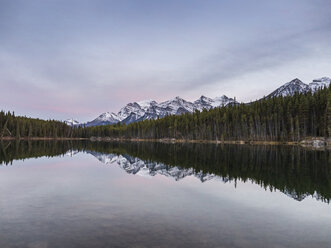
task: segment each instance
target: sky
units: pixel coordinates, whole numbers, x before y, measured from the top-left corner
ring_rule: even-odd
[[[148,99],[153,99],[159,102],[179,96],[192,102],[202,95],[213,97],[224,95],[235,97],[238,101],[245,102],[257,99],[269,93],[281,85],[297,77],[307,84],[314,79],[326,76],[331,77],[331,1],[316,0],[312,1],[300,0],[249,0],[216,1],[208,0],[119,0],[115,1],[107,0],[0,0],[0,109],[13,111],[17,114],[47,119],[57,119],[62,120],[73,118],[79,121],[88,121],[107,111],[117,113],[126,103]]]

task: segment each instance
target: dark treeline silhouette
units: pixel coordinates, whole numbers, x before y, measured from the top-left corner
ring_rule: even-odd
[[[220,140],[273,141],[299,141],[310,136],[331,137],[331,84],[329,88],[322,89],[314,94],[309,93],[303,94],[298,93],[293,96],[283,97],[267,98],[247,104],[242,104],[216,108],[209,111],[205,110],[201,112],[197,111],[192,114],[189,113],[177,116],[167,116],[161,119],[153,120],[147,120],[127,125],[120,124],[114,125],[83,128],[81,127],[74,130],[74,137],[89,137],[93,136],[119,138],[134,138],[157,139],[167,138],[201,140]]]
[[[52,120],[44,120],[32,118],[17,116],[13,113],[9,112],[0,111],[0,138],[7,137],[14,137],[18,139],[27,137],[28,138],[36,137],[43,138],[49,138],[72,137],[73,129],[67,125],[63,122]]]
[[[309,195],[326,202],[330,202],[331,196],[331,150],[324,151],[310,150],[296,146],[228,145],[202,144],[187,144],[181,143],[169,144],[154,142],[100,142],[78,141],[22,141],[18,142],[12,141],[1,141],[0,164],[7,164],[17,159],[23,159],[31,157],[51,156],[62,155],[70,150],[99,152],[105,154],[113,154],[136,157],[146,162],[155,162],[164,164],[170,167],[177,166],[183,169],[192,169],[196,172],[200,172],[214,174],[230,181],[250,181],[257,184],[266,189],[273,190],[277,189],[296,199],[300,200]]]
[[[67,151],[72,149],[73,145],[73,141],[45,141],[41,140],[27,141],[16,140],[18,141],[0,141],[0,164],[6,164],[4,165],[12,164],[13,160],[23,160],[29,158],[46,156],[47,157],[52,157],[62,155],[64,155]]]

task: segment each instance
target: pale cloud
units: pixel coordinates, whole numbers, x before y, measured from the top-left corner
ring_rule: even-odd
[[[32,116],[63,119],[73,117],[81,121],[86,121],[105,111],[118,111],[120,107],[129,102],[152,98],[161,101],[178,95],[189,100],[194,100],[202,94],[214,97],[223,93],[243,101],[253,100],[267,94],[276,87],[296,77],[302,78],[305,82],[317,77],[330,76],[331,34],[331,22],[328,11],[331,6],[329,1],[230,1],[80,1],[2,1],[0,3],[0,32],[5,35],[0,36],[0,100],[1,108]]]

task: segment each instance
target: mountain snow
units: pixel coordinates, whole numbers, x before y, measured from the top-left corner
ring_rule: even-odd
[[[331,79],[327,77],[323,77],[321,78],[312,80],[314,81],[310,83],[309,86],[310,89],[313,93],[318,90],[325,87],[329,87],[331,80]]]
[[[314,79],[311,83],[307,84],[303,83],[302,81],[297,78],[285,84],[278,88],[270,94],[267,97],[267,98],[283,96],[283,97],[288,96],[292,96],[296,93],[306,93],[310,92],[314,93],[318,90],[328,86],[330,85],[331,79],[327,77],[323,77],[318,79]]]
[[[293,80],[287,83],[286,83],[277,89],[267,96],[268,98],[275,97],[284,96],[282,97],[289,96],[293,96],[296,92],[300,93],[304,93],[308,91],[309,90],[309,86],[308,85],[303,83],[302,81],[297,78]]]
[[[85,124],[87,126],[95,126],[102,125],[115,124],[119,122],[127,124],[134,122],[150,119],[155,119],[164,117],[167,115],[178,115],[186,113],[192,113],[197,110],[209,109],[235,103],[234,99],[226,97],[225,95],[213,99],[202,96],[197,100],[192,103],[183,99],[178,96],[170,100],[159,103],[153,100],[148,100],[130,103],[125,106],[116,114],[107,112],[102,114],[98,117],[92,121]]]
[[[194,101],[195,106],[197,107],[194,107],[200,111],[201,111],[204,109],[210,110],[209,109],[222,106],[226,106],[226,105],[235,103],[235,100],[224,95],[223,96],[214,98],[210,98],[203,96],[201,96],[198,100]]]
[[[146,110],[152,105],[154,105],[158,103],[153,100],[149,99],[150,100],[146,100],[137,102],[137,103],[142,109]]]
[[[64,121],[65,123],[66,124],[70,126],[75,126],[81,124],[79,122],[73,119],[68,119]]]
[[[91,126],[104,125],[117,124],[115,123],[119,122],[118,117],[115,113],[111,113],[107,112],[102,114],[101,115],[92,121],[85,124],[85,126]]]

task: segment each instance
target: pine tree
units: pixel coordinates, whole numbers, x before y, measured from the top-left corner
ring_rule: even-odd
[[[33,134],[32,125],[30,122],[29,125],[28,137],[31,138]]]
[[[328,96],[329,94],[326,107],[326,127],[328,128],[326,128],[328,138],[329,137],[331,137],[331,95],[329,92]]]
[[[20,139],[20,132],[19,123],[17,123],[16,126],[16,139]]]

